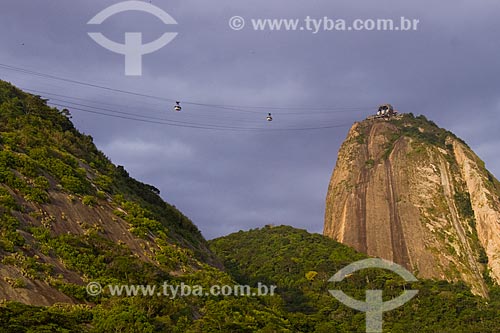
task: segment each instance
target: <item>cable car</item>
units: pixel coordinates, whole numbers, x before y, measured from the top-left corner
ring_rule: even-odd
[[[269,122],[273,120],[271,113],[268,113],[267,117],[266,118],[268,122],[269,120]]]
[[[178,112],[182,110],[182,106],[181,108],[180,103],[179,101],[176,101],[176,105],[174,107],[174,111],[177,111]]]
[[[388,118],[397,114],[397,112],[396,112],[391,104],[386,104],[379,106],[379,107],[375,117],[378,118]]]

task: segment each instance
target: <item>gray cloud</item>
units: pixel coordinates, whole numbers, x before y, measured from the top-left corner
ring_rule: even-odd
[[[187,122],[242,127],[303,127],[350,123],[365,118],[379,103],[392,102],[400,111],[423,114],[465,139],[485,161],[492,172],[500,176],[500,161],[495,149],[499,137],[497,128],[500,108],[498,93],[500,75],[497,13],[500,5],[497,1],[482,1],[480,7],[473,0],[407,3],[400,1],[256,1],[250,2],[152,1],[176,18],[180,25],[168,28],[180,35],[165,48],[144,58],[144,76],[135,78],[123,76],[124,57],[103,49],[89,38],[86,22],[103,8],[119,1],[5,0],[0,6],[0,62],[69,78],[162,97],[212,104],[304,107],[297,111],[310,115],[287,115],[285,110],[274,110],[275,121],[270,125],[265,122],[266,109],[257,114],[186,105],[182,114],[173,114],[171,103],[122,94],[25,75],[0,69],[0,77],[23,87],[91,100],[99,107]],[[124,165],[132,175],[161,189],[163,197],[190,216],[208,238],[270,223],[289,224],[317,232],[322,230],[325,195],[339,146],[345,137],[349,126],[316,131],[268,132],[226,132],[167,126],[99,116],[73,110],[75,124],[82,131],[93,136],[97,144],[115,163]],[[421,21],[419,32],[321,32],[315,35],[308,32],[257,32],[246,29],[236,32],[229,29],[227,21],[233,14],[249,18],[295,18],[328,16],[334,18],[416,18]],[[124,31],[142,31],[146,41],[157,39],[166,28],[158,21],[143,13],[124,13],[110,19],[99,28],[111,39],[122,41]],[[314,115],[312,108],[324,106],[366,107],[361,111]]]

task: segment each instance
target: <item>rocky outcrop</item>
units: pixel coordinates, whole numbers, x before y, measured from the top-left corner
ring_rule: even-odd
[[[453,143],[456,159],[459,165],[462,176],[466,183],[468,192],[470,193],[472,207],[475,214],[477,234],[485,251],[488,258],[488,266],[490,270],[490,274],[498,283],[500,280],[500,206],[499,185],[495,178],[484,167],[484,163],[471,151],[455,140]]]
[[[468,146],[451,133],[439,128],[423,117],[404,115],[392,120],[373,119],[354,124],[339,151],[337,163],[330,182],[326,202],[324,234],[367,254],[391,260],[404,266],[423,278],[434,278],[466,282],[474,293],[487,296],[487,288],[483,275],[487,267],[494,281],[500,282],[500,210],[498,181],[485,169],[484,165]]]

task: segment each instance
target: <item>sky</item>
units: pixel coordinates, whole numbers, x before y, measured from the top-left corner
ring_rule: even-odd
[[[166,1],[154,0],[150,3],[168,14],[178,23],[166,25],[158,18],[146,12],[129,11],[110,16],[100,25],[87,25],[88,21],[105,8],[121,2],[116,0],[2,0],[0,4],[0,78],[49,99],[51,104],[69,107],[78,130],[92,136],[96,144],[115,164],[124,166],[134,178],[159,188],[164,199],[178,208],[196,224],[207,239],[270,224],[284,224],[322,233],[326,193],[338,150],[352,124],[375,112],[379,104],[392,103],[398,111],[422,114],[464,139],[483,160],[494,175],[500,177],[500,157],[498,152],[500,113],[500,43],[499,2],[495,0],[389,1],[320,1],[264,0],[211,2],[198,0]],[[168,31],[178,35],[164,47],[142,57],[142,76],[125,76],[125,57],[104,48],[89,37],[88,32],[99,32],[117,43],[125,43],[125,32],[140,32],[144,43],[152,42]],[[419,20],[416,31],[310,31],[303,25],[307,17],[314,19],[344,20],[349,24],[356,19],[393,19],[398,25],[401,17]],[[294,31],[256,31],[252,19],[298,19],[303,29]],[[233,30],[229,23],[233,16],[243,17],[246,24],[241,30]],[[181,101],[182,112],[173,112],[175,100]],[[266,122],[267,112],[272,112],[273,122]]]

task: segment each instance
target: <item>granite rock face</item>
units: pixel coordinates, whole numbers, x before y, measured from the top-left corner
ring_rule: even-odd
[[[330,181],[326,202],[324,234],[367,254],[399,263],[422,278],[432,278],[466,282],[476,294],[487,296],[488,291],[484,278],[485,270],[495,282],[500,283],[500,183],[486,169],[484,164],[462,140],[423,117],[416,118],[411,115],[401,115],[388,119],[370,119],[354,124],[339,151],[337,163]]]

